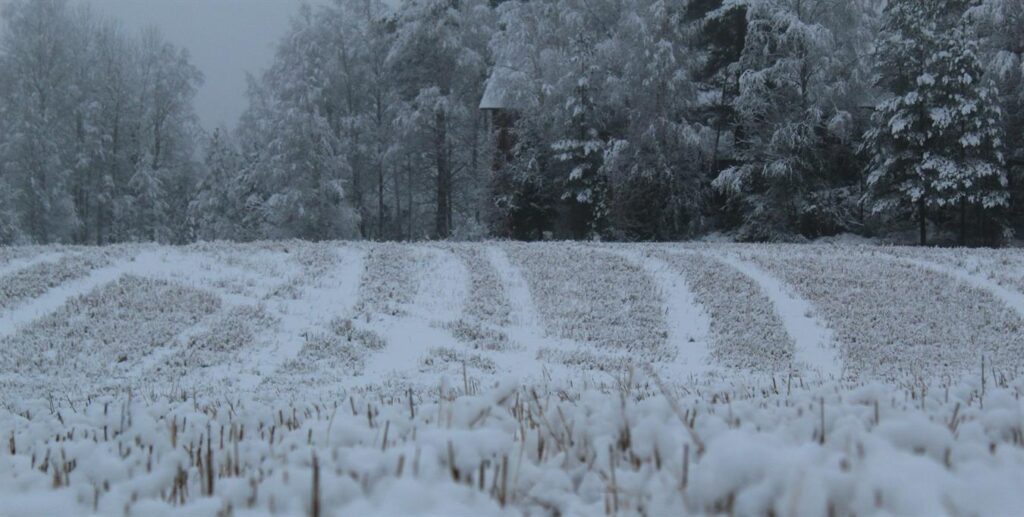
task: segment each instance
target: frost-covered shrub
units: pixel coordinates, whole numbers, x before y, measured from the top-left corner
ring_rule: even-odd
[[[191,338],[189,344],[190,348],[197,347],[217,351],[237,351],[248,345],[252,344],[256,337],[257,332],[270,328],[278,323],[279,318],[269,313],[264,304],[239,306],[231,308],[225,316],[215,321],[208,330],[199,336]]]
[[[276,278],[282,276],[284,261],[280,258],[289,254],[297,248],[301,248],[304,244],[298,241],[278,242],[236,243],[221,242],[192,244],[183,248],[186,253],[193,254],[209,258],[219,265],[231,268],[258,274],[265,278]]]
[[[49,251],[61,250],[65,247],[57,246],[0,246],[0,269],[7,267],[13,262],[29,259],[43,254]]]
[[[576,349],[568,350],[562,349],[544,348],[538,351],[537,358],[547,362],[578,368],[584,370],[593,370],[611,372],[619,372],[631,366],[638,366],[637,362],[627,355],[621,355],[605,354],[585,349]]]
[[[452,365],[463,366],[488,373],[494,373],[496,369],[496,364],[494,360],[476,353],[469,353],[449,347],[435,347],[430,350],[427,355],[421,358],[419,362],[421,371],[430,371],[441,372],[449,370]]]
[[[351,319],[337,317],[328,322],[327,331],[313,331],[306,335],[298,356],[286,362],[274,378],[269,379],[269,384],[279,386],[300,386],[304,383],[318,383],[341,376],[352,376],[362,374],[368,354],[381,351],[388,345],[381,336],[372,330],[362,329]]]
[[[261,287],[255,278],[239,275],[232,275],[214,279],[205,284],[216,291],[249,298],[256,297],[258,291]]]
[[[787,332],[771,301],[754,281],[739,271],[723,263],[695,252],[680,254],[665,253],[660,256],[684,275],[697,300],[708,313],[711,319],[711,351],[715,360],[726,366],[768,372],[787,372],[791,370],[794,350],[794,342]]]
[[[283,367],[285,372],[296,373],[320,373],[329,368],[346,370],[350,374],[355,374],[361,371],[364,365],[365,353],[359,343],[349,341],[333,334],[323,333],[314,333],[307,336],[298,357],[287,362]]]
[[[229,361],[242,350],[255,348],[259,334],[279,324],[279,319],[268,311],[265,304],[234,306],[224,314],[214,319],[204,331],[189,337],[183,349],[167,359],[166,366],[171,369],[186,370],[211,366]]]
[[[369,350],[382,350],[388,345],[381,336],[372,330],[362,329],[358,328],[351,319],[336,317],[329,324],[329,328],[334,335],[350,343],[355,343]]]
[[[297,242],[288,248],[289,255],[298,267],[298,272],[292,275],[285,281],[275,287],[266,297],[268,299],[277,298],[295,300],[301,299],[303,295],[303,289],[310,286],[319,286],[334,268],[338,267],[340,259],[335,250],[337,243],[301,243]]]

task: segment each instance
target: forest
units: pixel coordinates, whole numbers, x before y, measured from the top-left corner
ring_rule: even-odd
[[[289,239],[448,240],[512,239],[525,240],[681,241],[704,238],[796,242],[849,234],[891,242],[937,245],[999,246],[1015,244],[1024,224],[1024,0],[335,0],[301,7],[278,46],[272,66],[250,76],[247,109],[235,128],[202,129],[192,102],[204,79],[185,50],[168,42],[156,29],[130,32],[117,21],[63,0],[13,0],[4,6],[0,26],[0,244],[238,241]]]

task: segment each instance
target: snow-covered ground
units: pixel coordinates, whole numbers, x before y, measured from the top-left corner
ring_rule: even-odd
[[[0,251],[0,392],[0,515],[301,515],[680,514],[797,515],[1014,515],[1024,503],[1024,254],[1011,250],[928,250],[863,246],[513,244],[400,244],[283,242],[233,245],[5,248]]]

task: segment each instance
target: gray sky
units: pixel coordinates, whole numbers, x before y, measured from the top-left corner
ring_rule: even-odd
[[[205,128],[212,129],[222,124],[232,129],[246,106],[246,72],[258,73],[269,65],[273,57],[275,43],[287,30],[290,18],[297,11],[302,0],[77,0],[90,4],[100,13],[122,20],[128,30],[134,31],[150,25],[156,25],[168,40],[174,44],[188,49],[193,63],[205,74],[205,83],[198,93],[196,101],[196,110]]]

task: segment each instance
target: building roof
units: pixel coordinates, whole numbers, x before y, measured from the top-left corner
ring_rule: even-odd
[[[496,66],[492,72],[486,83],[485,90],[479,105],[479,109],[484,110],[515,109],[518,105],[513,86],[512,71],[510,68],[503,66]]]

